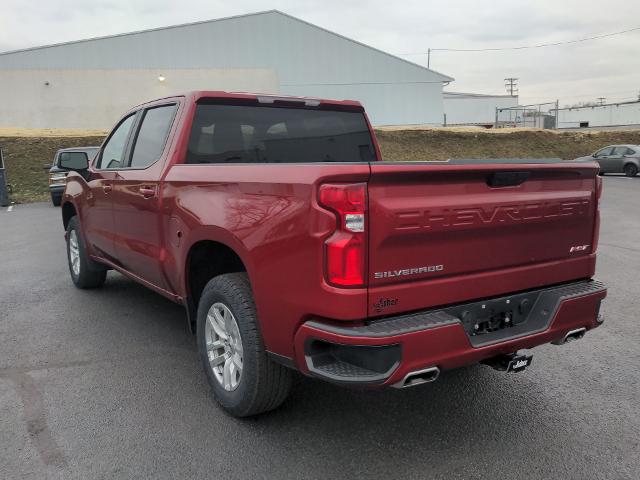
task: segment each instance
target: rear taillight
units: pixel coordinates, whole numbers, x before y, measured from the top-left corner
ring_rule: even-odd
[[[366,212],[367,206],[366,183],[358,183],[356,184],[322,184],[319,189],[319,204],[336,214],[336,231],[325,241],[325,273],[328,282],[333,285],[343,287],[359,287],[365,285],[366,271]]]

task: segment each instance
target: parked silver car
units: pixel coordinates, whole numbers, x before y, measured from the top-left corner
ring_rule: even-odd
[[[634,177],[640,169],[640,146],[636,145],[611,145],[601,149],[589,156],[577,158],[576,161],[595,161],[599,163],[600,167],[600,174],[611,173],[623,173],[629,177]]]

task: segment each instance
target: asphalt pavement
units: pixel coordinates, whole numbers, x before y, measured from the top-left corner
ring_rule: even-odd
[[[596,479],[636,479],[640,477],[640,178],[605,177],[605,183],[597,277],[608,284],[604,326],[565,346],[546,345],[533,350],[533,365],[523,373],[505,374],[480,365],[444,373],[436,383],[404,390],[364,391],[345,389],[307,378],[297,378],[291,396],[279,410],[254,419],[238,420],[227,415],[209,398],[209,389],[198,359],[194,339],[186,332],[183,309],[112,271],[103,288],[85,292],[72,287],[67,268],[60,210],[44,203],[0,209],[0,478],[200,478],[297,478]]]

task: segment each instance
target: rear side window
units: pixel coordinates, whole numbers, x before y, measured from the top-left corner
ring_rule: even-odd
[[[628,155],[630,150],[626,147],[615,147],[613,151],[613,155]]]
[[[300,108],[199,104],[196,109],[188,148],[187,163],[195,164],[206,163],[274,163],[329,162],[367,162],[375,159],[372,141],[363,113]]]
[[[177,106],[176,104],[151,108],[146,110],[134,144],[130,167],[134,168],[144,168],[156,162],[162,154],[173,120]]]

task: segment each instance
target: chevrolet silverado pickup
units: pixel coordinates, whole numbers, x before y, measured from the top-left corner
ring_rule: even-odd
[[[432,162],[384,161],[364,109],[358,102],[205,91],[161,99],[135,107],[119,121],[90,163],[59,166],[70,171],[61,205],[71,280],[80,289],[103,285],[108,270],[113,269],[185,307],[188,328],[195,334],[199,353],[215,400],[236,417],[253,415],[278,407],[288,395],[293,370],[345,386],[402,388],[434,381],[442,371],[481,362],[503,371],[517,372],[529,366],[532,356],[524,350],[546,343],[562,344],[579,338],[604,321],[599,309],[607,289],[594,279],[602,186],[597,164],[541,160],[456,160]]]

